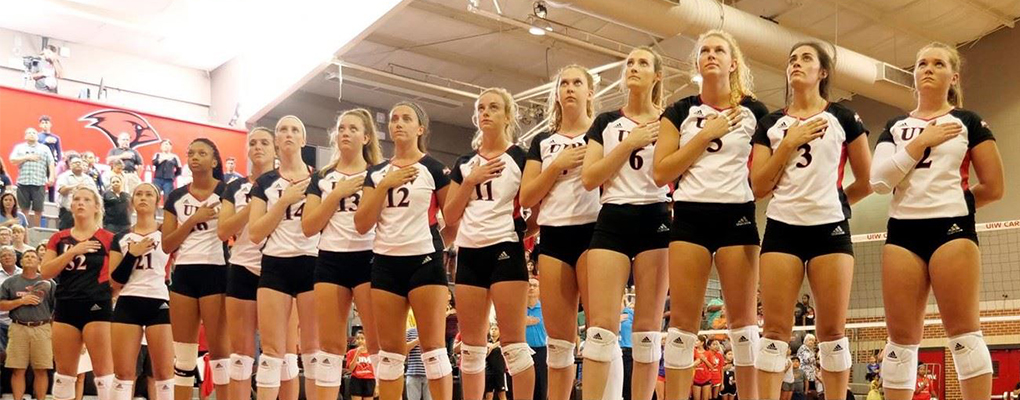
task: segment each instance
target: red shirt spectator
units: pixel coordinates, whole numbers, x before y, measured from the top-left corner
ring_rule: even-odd
[[[929,400],[932,398],[931,389],[931,381],[927,374],[923,372],[924,368],[922,366],[919,370],[919,375],[917,379],[914,393],[911,400]]]
[[[369,380],[373,380],[375,379],[373,370],[367,349],[360,346],[349,351],[346,355],[346,363],[348,370],[350,370],[354,378]]]
[[[695,384],[704,384],[712,382],[713,372],[715,366],[718,362],[713,351],[696,348],[695,351],[695,360],[699,362],[696,367],[693,380]]]

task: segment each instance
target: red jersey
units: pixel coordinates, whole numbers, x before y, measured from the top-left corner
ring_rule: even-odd
[[[711,381],[713,377],[713,372],[718,361],[716,358],[714,351],[695,349],[695,360],[700,360],[702,356],[706,359],[697,365],[693,379],[695,383],[706,383]]]
[[[99,242],[101,246],[96,252],[75,256],[56,277],[59,283],[56,287],[54,295],[57,300],[67,300],[110,301],[112,296],[109,281],[109,253],[113,240],[114,234],[104,229],[98,229],[89,240],[94,240]],[[54,251],[59,257],[71,248],[80,242],[71,235],[71,229],[66,229],[58,232],[51,236],[47,244],[47,249]]]
[[[346,359],[346,364],[352,372],[352,377],[360,379],[375,380],[374,371],[367,351],[360,352],[358,347],[347,352],[345,359]]]

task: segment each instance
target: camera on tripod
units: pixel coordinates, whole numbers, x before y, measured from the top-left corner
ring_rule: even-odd
[[[43,59],[41,56],[24,56],[23,59],[23,63],[26,73],[35,73],[39,72],[39,67]]]

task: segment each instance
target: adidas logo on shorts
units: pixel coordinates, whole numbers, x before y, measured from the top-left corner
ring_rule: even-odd
[[[898,359],[898,357],[895,352],[892,352],[892,351],[885,357],[892,359]]]
[[[777,346],[773,343],[771,343],[767,346],[767,350],[769,350],[778,351],[778,350]]]
[[[834,347],[833,351],[836,352],[844,350],[840,344],[838,344]]]
[[[838,226],[832,231],[831,236],[835,236],[844,235],[845,233],[845,231],[840,227],[842,226]]]
[[[102,309],[98,304],[94,304],[90,309],[90,311],[100,311]]]
[[[169,308],[168,303],[164,302],[163,302],[159,308],[160,310],[164,310],[164,309],[168,310]]]
[[[433,261],[432,260],[431,256],[426,256],[424,260],[423,260],[421,264],[425,264],[431,261]]]
[[[506,260],[510,259],[510,257],[505,251],[500,253],[497,260],[500,261]]]
[[[736,224],[735,226],[743,226],[750,225],[751,223],[746,217],[742,217]]]
[[[958,351],[966,349],[965,348],[961,343],[957,343],[954,348],[954,351]]]
[[[738,341],[739,342],[747,342],[750,340],[745,336],[741,336]]]
[[[947,235],[951,235],[959,233],[963,231],[958,225],[954,223],[947,231]]]
[[[659,228],[657,229],[657,233],[669,232],[669,228],[665,225],[667,224],[661,224]]]

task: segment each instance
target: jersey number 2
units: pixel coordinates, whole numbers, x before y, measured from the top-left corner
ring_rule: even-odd
[[[932,160],[930,160],[931,152],[932,151],[930,147],[926,147],[924,151],[921,159],[915,167],[915,169],[925,169],[930,168],[932,164]]]

